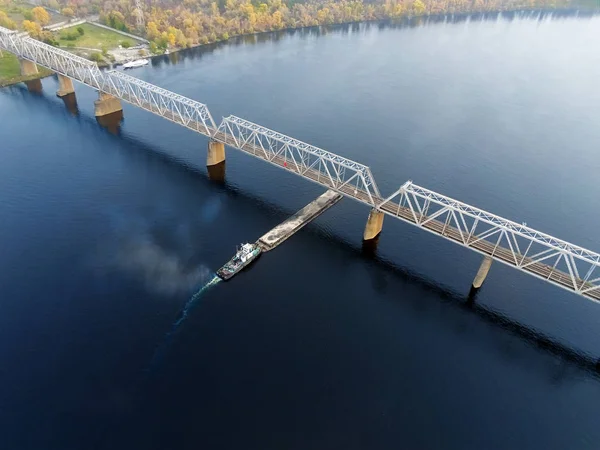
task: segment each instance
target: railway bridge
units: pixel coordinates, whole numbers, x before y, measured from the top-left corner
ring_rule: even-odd
[[[122,100],[208,137],[207,166],[213,167],[224,163],[226,145],[371,207],[363,237],[367,240],[375,239],[382,230],[384,215],[398,219],[479,253],[484,258],[473,282],[473,288],[480,288],[494,260],[509,266],[596,302],[600,302],[600,254],[586,249],[432,191],[408,181],[386,197],[381,194],[369,167],[235,116],[224,117],[218,126],[214,121],[206,105],[115,70],[101,71],[95,63],[13,31],[0,27],[0,49],[13,53],[20,59],[22,74],[29,75],[36,73],[38,64],[57,73],[59,84],[58,96],[73,95],[73,79],[98,91],[98,99],[95,103],[95,116],[102,117],[122,111]]]

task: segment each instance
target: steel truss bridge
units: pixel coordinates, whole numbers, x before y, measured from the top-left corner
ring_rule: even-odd
[[[376,210],[442,237],[493,259],[594,301],[600,302],[600,254],[577,246],[509,220],[408,182],[387,197],[382,197],[369,167],[235,116],[227,116],[217,127],[206,105],[117,71],[101,71],[95,63],[10,30],[0,27],[0,48],[107,94],[111,95],[229,146],[237,149],[367,205]]]

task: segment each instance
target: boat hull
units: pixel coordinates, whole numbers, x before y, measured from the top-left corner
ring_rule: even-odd
[[[239,264],[233,271],[227,269],[227,266],[232,262],[230,261],[222,267],[218,269],[216,273],[222,280],[226,281],[230,279],[237,274],[243,270],[252,263],[260,256],[261,252],[260,248],[256,249],[254,255],[244,262]]]
[[[123,66],[124,69],[130,69],[135,68],[142,67],[149,64],[149,61],[147,60],[136,60],[138,61],[134,61],[126,63]]]

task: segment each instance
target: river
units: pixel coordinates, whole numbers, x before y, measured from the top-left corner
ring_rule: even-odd
[[[600,440],[600,377],[594,366],[600,357],[599,305],[497,263],[474,301],[467,295],[481,258],[477,254],[387,217],[377,249],[363,249],[361,238],[369,209],[347,198],[233,280],[215,285],[194,296],[241,242],[252,241],[323,192],[317,186],[228,148],[225,183],[210,181],[205,166],[207,139],[127,104],[119,129],[105,129],[93,118],[94,91],[77,84],[78,112],[70,111],[56,95],[57,79],[46,78],[40,94],[19,85],[0,90],[0,425],[4,449],[238,449],[597,448]],[[253,36],[157,58],[131,74],[208,104],[216,120],[231,113],[369,165],[384,196],[408,180],[596,251],[600,250],[598,191],[600,128],[600,54],[592,43],[600,41],[600,17],[525,16],[492,17],[392,25],[363,24]]]

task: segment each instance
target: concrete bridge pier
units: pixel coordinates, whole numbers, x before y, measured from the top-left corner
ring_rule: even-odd
[[[60,74],[57,74],[59,83],[59,88],[56,94],[58,97],[62,97],[66,96],[70,94],[74,94],[74,89],[72,80],[69,78]]]
[[[482,285],[486,278],[491,266],[493,260],[490,256],[485,256],[479,268],[475,278],[472,284],[473,289],[479,289]]]
[[[225,159],[225,151],[224,144],[220,142],[210,140],[208,146],[207,159],[207,163],[206,163],[208,167],[218,165],[216,164],[224,163]]]
[[[95,116],[100,117],[122,111],[122,107],[121,103],[119,99],[109,94],[99,91],[99,95],[98,100],[95,101]]]
[[[37,64],[33,62],[25,59],[19,58],[21,76],[30,76],[38,74]]]
[[[367,241],[374,239],[379,235],[382,230],[384,216],[383,212],[373,208],[370,212],[364,232],[363,236],[363,240]]]

